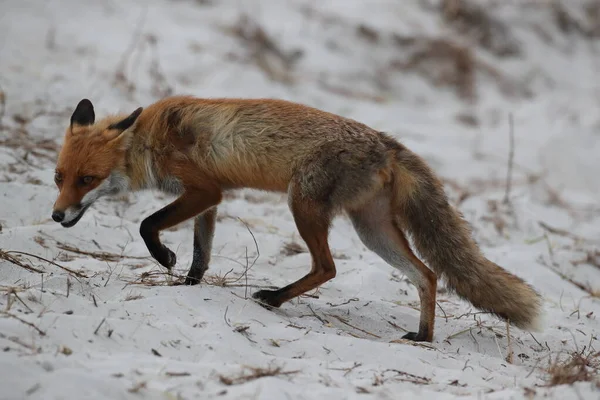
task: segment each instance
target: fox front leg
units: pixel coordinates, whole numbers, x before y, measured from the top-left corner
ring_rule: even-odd
[[[165,209],[162,209],[143,220],[140,226],[140,233],[152,257],[160,264],[169,270],[176,264],[176,254],[160,242],[159,231],[155,226],[156,218],[161,216],[160,213]]]
[[[150,253],[161,265],[170,270],[176,264],[176,257],[174,253],[160,242],[159,234],[162,230],[167,229],[197,215],[218,204],[221,200],[222,196],[219,190],[212,190],[204,188],[186,188],[184,194],[171,203],[155,213],[143,220],[140,226],[140,233]]]
[[[208,267],[214,234],[217,211],[217,207],[212,207],[196,217],[194,221],[194,237],[193,258],[191,266],[185,281],[185,285],[194,285],[200,283]]]

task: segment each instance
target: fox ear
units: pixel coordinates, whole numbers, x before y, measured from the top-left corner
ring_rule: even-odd
[[[108,126],[109,131],[110,130],[117,130],[121,132],[131,127],[135,122],[143,110],[143,109],[144,108],[140,107],[137,109],[124,119],[118,122],[112,124]]]
[[[87,126],[93,124],[95,120],[95,115],[93,106],[90,100],[86,99],[82,99],[78,104],[76,108],[71,117],[71,125]]]

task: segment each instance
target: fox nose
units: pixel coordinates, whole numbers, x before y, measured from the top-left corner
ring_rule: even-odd
[[[52,215],[52,219],[56,222],[60,222],[64,220],[65,214],[63,211],[53,211]]]

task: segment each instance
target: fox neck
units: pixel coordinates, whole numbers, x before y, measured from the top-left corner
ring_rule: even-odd
[[[132,138],[125,154],[125,172],[128,183],[129,190],[134,191],[149,189],[156,189],[169,192],[173,191],[168,189],[165,185],[169,186],[169,182],[170,180],[161,176],[156,161],[159,155],[153,147],[148,144],[146,135],[142,132],[136,129],[131,132]],[[170,185],[173,186],[173,181]]]

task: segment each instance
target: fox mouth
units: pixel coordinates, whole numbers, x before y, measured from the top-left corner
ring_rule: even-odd
[[[89,207],[89,205],[84,207],[83,207],[79,213],[75,218],[70,221],[66,222],[61,222],[61,225],[66,228],[68,228],[72,227],[81,219],[85,212]]]

